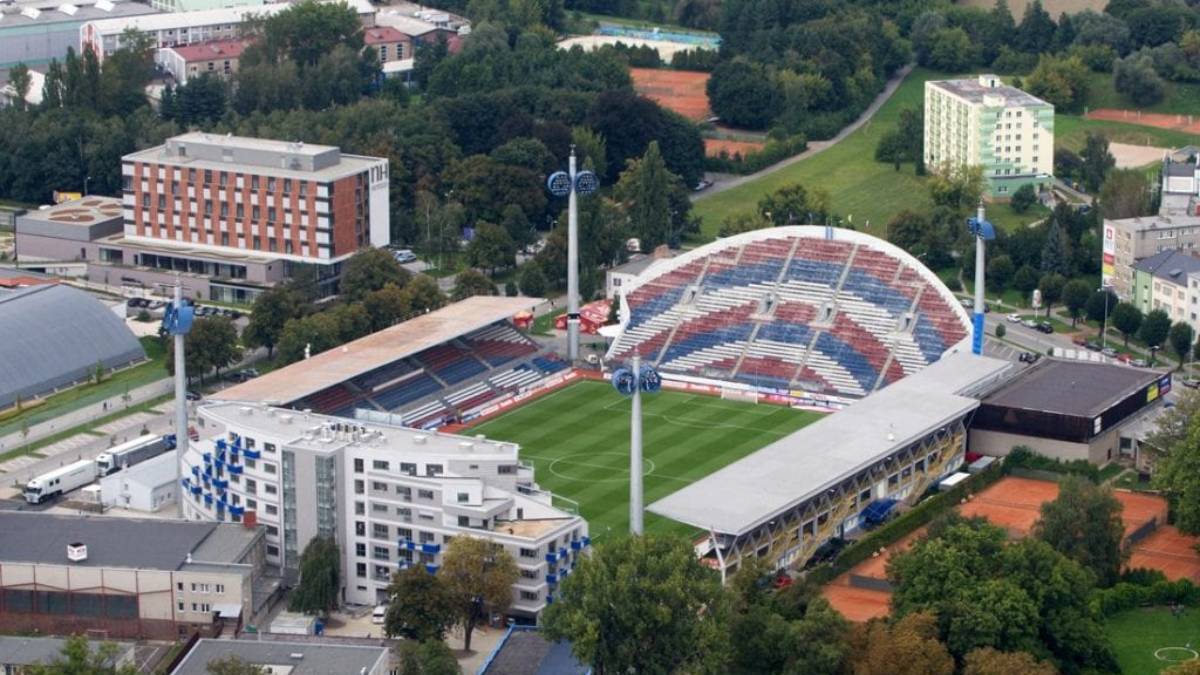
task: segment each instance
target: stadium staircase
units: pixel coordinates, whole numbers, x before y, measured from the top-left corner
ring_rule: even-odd
[[[895,255],[862,242],[780,235],[721,248],[644,282],[627,297],[631,317],[611,353],[619,361],[638,353],[664,371],[691,374],[779,389],[799,388],[860,398],[926,366],[967,335],[967,328],[930,279]]]

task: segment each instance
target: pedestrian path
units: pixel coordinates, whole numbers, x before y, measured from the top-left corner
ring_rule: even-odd
[[[48,457],[56,456],[71,452],[96,441],[97,436],[86,432],[82,432],[41,448],[37,452],[42,455]]]
[[[119,418],[103,425],[95,427],[94,431],[107,435],[113,434],[130,429],[132,427],[144,425],[162,413],[157,413],[150,411],[139,412]]]

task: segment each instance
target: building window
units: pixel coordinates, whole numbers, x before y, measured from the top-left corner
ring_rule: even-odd
[[[373,460],[373,469],[376,470],[389,471],[389,462],[385,460]]]
[[[415,463],[410,463],[400,462],[400,472],[407,475],[414,476],[417,474],[417,467]]]
[[[432,490],[420,489],[418,491],[418,498],[428,500],[434,500],[434,493]]]
[[[389,529],[387,524],[372,523],[372,536],[375,538],[386,539],[389,535]]]
[[[367,574],[367,567],[366,563],[356,563],[356,576],[360,578],[366,578]]]
[[[426,476],[437,476],[443,474],[443,466],[440,464],[426,464]]]
[[[379,492],[388,492],[388,486],[386,483],[378,481],[372,481],[372,490]]]
[[[470,520],[468,516],[463,516],[459,515],[457,519],[457,523],[459,527],[470,527]]]
[[[361,542],[355,544],[355,551],[356,557],[366,557],[366,544]]]
[[[361,458],[355,458],[353,464],[353,471],[356,473],[364,473],[364,460]]]
[[[275,474],[277,471],[276,467],[273,463],[263,462],[263,469],[265,473],[271,474]]]
[[[457,503],[465,503],[469,501],[469,493],[463,493],[459,492],[461,493],[457,493]]]

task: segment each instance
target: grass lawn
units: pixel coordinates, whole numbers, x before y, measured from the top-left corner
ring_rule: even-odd
[[[1170,114],[1200,114],[1200,85],[1187,83],[1167,83],[1166,95],[1159,103],[1149,106],[1140,106],[1121,94],[1117,93],[1113,85],[1113,77],[1111,73],[1092,73],[1088,83],[1088,93],[1085,105],[1091,110],[1102,108],[1140,110],[1147,112]]]
[[[122,394],[168,376],[164,367],[165,348],[156,338],[146,337],[140,339],[149,361],[108,376],[100,384],[86,384],[52,395],[42,404],[0,423],[0,437],[20,430],[23,422],[31,426],[99,401]]]
[[[548,336],[553,334],[556,318],[566,313],[567,309],[564,307],[542,315],[535,318],[530,331],[533,335]]]
[[[1112,142],[1173,148],[1200,143],[1200,136],[1178,131],[1120,122],[1086,119],[1080,116],[1059,114],[1055,118],[1055,147],[1065,147],[1077,152],[1082,150],[1086,142],[1087,132],[1103,133]]]
[[[692,211],[702,219],[701,238],[706,241],[714,237],[722,221],[729,216],[751,211],[762,197],[782,187],[795,183],[827,190],[830,194],[834,212],[844,217],[851,217],[854,228],[886,238],[886,225],[901,209],[928,210],[931,206],[925,185],[925,178],[916,176],[912,165],[904,165],[897,172],[892,165],[874,161],[874,152],[880,138],[898,123],[900,110],[923,107],[924,83],[928,80],[955,77],[949,74],[916,67],[869,123],[836,145],[817,155],[757,180],[698,201]],[[1006,204],[988,205],[988,217],[997,225],[1008,230],[1037,221],[1049,214],[1040,204],[1023,214],[1017,214]]]
[[[1174,662],[1155,657],[1155,652],[1164,648],[1200,649],[1200,609],[1189,608],[1179,617],[1174,617],[1168,608],[1146,608],[1127,611],[1109,618],[1106,627],[1118,659],[1122,675],[1154,675],[1196,652],[1189,653],[1181,649],[1158,653]]]
[[[628,531],[629,402],[605,382],[584,381],[545,396],[467,431],[521,444],[521,457],[535,465],[535,479],[542,488],[578,502],[594,538]],[[679,392],[665,391],[643,398],[644,421],[645,497],[647,505],[818,419],[820,414],[764,404],[759,405]],[[693,528],[647,512],[645,523],[647,533],[691,533]]]

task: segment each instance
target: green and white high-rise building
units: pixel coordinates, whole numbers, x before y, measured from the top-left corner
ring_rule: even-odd
[[[982,167],[988,195],[998,198],[1007,198],[1023,184],[1034,184],[1039,190],[1052,182],[1054,143],[1054,106],[1017,88],[1002,83],[997,75],[985,74],[971,79],[929,81],[925,83],[924,110],[924,158],[926,165],[932,169],[940,165],[965,165]]]

